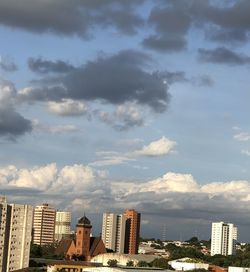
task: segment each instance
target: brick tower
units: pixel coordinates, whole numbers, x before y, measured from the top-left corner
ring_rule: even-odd
[[[86,260],[90,254],[89,249],[90,251],[90,237],[92,226],[90,221],[85,215],[81,218],[80,218],[76,226],[76,253],[78,256],[82,256],[84,260]]]

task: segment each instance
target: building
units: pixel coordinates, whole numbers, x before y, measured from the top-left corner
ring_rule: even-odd
[[[69,238],[71,233],[71,212],[63,211],[58,211],[56,212],[55,231],[55,241],[59,241],[64,238]]]
[[[92,227],[90,220],[85,216],[79,219],[76,228],[76,234],[75,239],[62,239],[59,244],[56,250],[56,255],[61,255],[68,259],[76,259],[85,261],[89,261],[93,257],[99,254],[106,253],[106,249],[101,237],[91,237],[91,233]]]
[[[103,253],[105,254],[100,254],[96,256],[91,259],[91,263],[100,263],[105,266],[109,266],[108,265],[109,260],[115,260],[117,261],[117,265],[123,266],[127,266],[128,261],[129,262],[133,262],[133,266],[137,266],[139,262],[145,262],[150,263],[156,259],[160,258],[159,257],[155,255],[149,255],[151,254],[146,255],[140,254],[129,254],[109,253]]]
[[[102,233],[102,239],[104,243],[106,248],[118,253],[124,253],[125,233],[126,222],[126,218],[125,215],[119,214],[109,213],[105,213],[103,214]]]
[[[228,268],[228,272],[250,272],[250,268],[248,267],[235,267],[229,266]]]
[[[55,262],[51,262],[47,267],[47,272],[67,271],[82,272],[139,272],[137,271],[144,272],[155,272],[160,271],[164,272],[169,272],[169,270],[165,270],[160,268],[149,267],[151,268],[145,267],[128,267],[124,266],[112,267],[103,266],[98,264],[92,264],[84,262],[61,261],[57,261]]]
[[[127,209],[124,214],[126,218],[126,225],[125,240],[125,244],[124,253],[133,254],[138,254],[139,243],[140,233],[140,221],[141,217],[140,213],[139,213],[133,209]]]
[[[7,204],[6,198],[0,198],[0,272],[9,272],[24,268],[29,266],[29,262],[30,248],[32,229],[33,207],[29,205],[13,204]]]
[[[214,223],[212,223],[211,240],[211,256],[218,254],[225,255],[225,256],[229,255],[233,255],[235,254],[236,246],[235,248],[237,237],[237,227],[230,223],[218,222]]]
[[[44,205],[36,206],[34,210],[33,229],[33,242],[34,244],[43,245],[50,244],[54,242],[55,231],[55,227],[56,211],[55,209],[47,204],[42,204]]]
[[[202,262],[202,260],[201,259],[198,263],[197,259],[192,259],[187,257],[179,259],[170,261],[167,263],[172,266],[171,267],[175,269],[175,271],[181,271],[196,270],[201,269],[208,270],[209,268],[209,264]]]

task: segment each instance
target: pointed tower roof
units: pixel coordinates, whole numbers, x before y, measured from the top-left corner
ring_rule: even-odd
[[[92,226],[90,221],[85,215],[79,219],[77,225],[78,226],[88,227],[91,228]]]

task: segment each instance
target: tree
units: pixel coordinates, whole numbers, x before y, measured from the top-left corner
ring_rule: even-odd
[[[130,261],[127,261],[126,266],[129,267],[134,267],[134,262],[132,260],[128,260]]]
[[[109,259],[107,263],[109,267],[117,267],[117,265],[118,261],[115,259]]]
[[[159,258],[154,260],[149,264],[153,267],[161,268],[166,269],[172,269],[170,265],[168,264],[168,260],[164,258]]]
[[[137,263],[137,267],[149,267],[149,264],[145,261],[140,261]]]
[[[43,253],[42,251],[42,247],[41,246],[36,244],[32,244],[30,250],[30,257],[33,258],[38,258],[42,257]]]

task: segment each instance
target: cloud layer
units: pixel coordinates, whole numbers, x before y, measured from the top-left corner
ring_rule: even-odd
[[[95,170],[93,167],[81,165],[67,165],[61,168],[59,168],[53,163],[45,166],[19,169],[14,166],[8,166],[0,169],[0,182],[3,194],[5,192],[12,197],[17,196],[18,188],[23,190],[23,201],[27,201],[25,197],[27,190],[33,190],[34,196],[29,198],[33,204],[41,203],[45,199],[49,199],[56,205],[60,205],[60,208],[70,207],[74,210],[76,214],[81,213],[83,209],[88,212],[101,213],[106,210],[120,210],[129,207],[138,209],[145,216],[152,214],[169,218],[181,220],[191,219],[196,220],[205,220],[209,222],[213,220],[224,220],[233,222],[237,224],[246,224],[250,222],[246,215],[249,213],[250,191],[250,183],[244,180],[220,182],[213,182],[203,185],[198,183],[191,174],[187,174],[175,173],[169,172],[158,178],[147,181],[142,181],[135,183],[111,181],[106,172]]]
[[[18,4],[13,0],[3,0],[0,4],[0,23],[4,25],[29,31],[36,33],[53,33],[59,35],[76,35],[82,38],[88,38],[90,34],[88,31],[96,26],[100,25],[104,28],[112,27],[126,34],[134,34],[137,28],[143,24],[143,22],[139,15],[134,12],[134,7],[143,2],[142,0],[131,1],[131,0],[125,2],[120,0],[109,0],[102,2],[94,0],[78,1],[63,0],[47,1],[40,0],[36,1],[29,0],[25,0]]]

